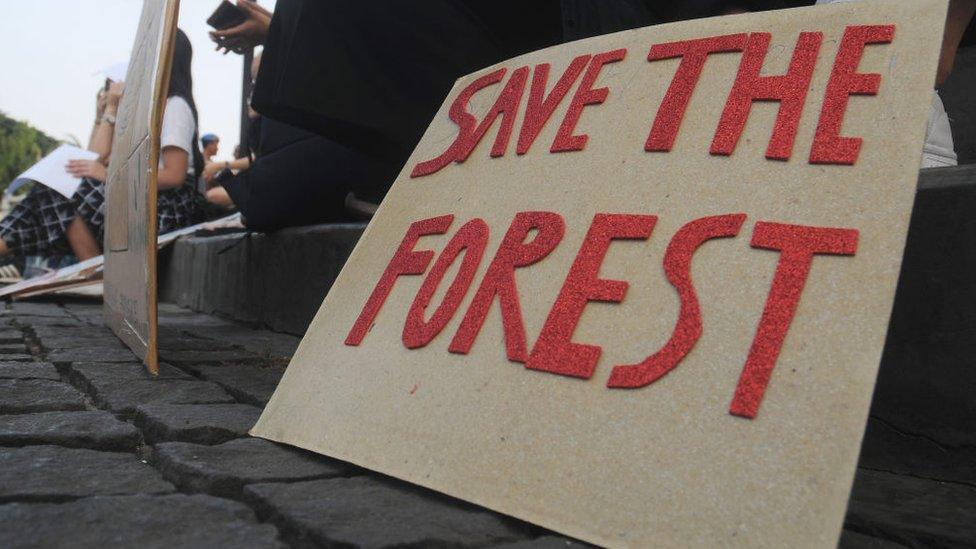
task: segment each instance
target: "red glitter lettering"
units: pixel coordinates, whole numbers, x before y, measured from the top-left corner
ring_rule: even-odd
[[[698,248],[710,239],[736,236],[746,218],[746,214],[728,214],[697,219],[683,226],[672,239],[665,254],[663,264],[667,278],[678,294],[680,301],[679,317],[669,341],[659,350],[638,364],[615,366],[606,386],[613,388],[640,388],[655,382],[676,367],[690,351],[702,334],[702,324],[700,307],[691,277],[691,260]]]
[[[877,26],[852,26],[846,27],[826,89],[822,108],[809,159],[811,164],[829,164],[852,165],[857,161],[863,140],[858,137],[844,137],[839,135],[851,95],[876,95],[880,87],[881,75],[876,73],[856,73],[866,45],[889,43],[893,40],[895,25],[879,25]]]
[[[766,158],[778,160],[789,160],[823,36],[821,32],[802,32],[798,38],[787,74],[776,76],[761,76],[760,72],[767,54],[771,38],[770,33],[753,33],[749,35],[736,78],[726,104],[710,149],[711,154],[729,155],[733,152],[744,129],[754,101],[780,101],[779,110],[766,153]]]
[[[756,416],[788,330],[796,311],[815,254],[854,255],[857,249],[858,231],[853,229],[815,227],[767,222],[756,223],[751,242],[752,247],[780,251],[780,257],[761,319],[733,397],[729,412],[734,415],[752,419]]]
[[[565,230],[565,223],[561,215],[550,212],[519,212],[514,218],[473,299],[448,349],[451,353],[468,354],[487,316],[492,303],[497,295],[501,311],[507,358],[512,361],[525,362],[527,353],[525,331],[515,277],[515,269],[531,265],[548,256],[562,240]],[[532,230],[538,231],[532,242],[523,242]]]
[[[656,115],[651,131],[645,144],[645,151],[668,152],[672,148],[692,94],[698,82],[708,55],[715,53],[723,53],[741,51],[745,45],[747,38],[747,33],[736,34],[652,45],[648,55],[648,61],[655,61],[680,57],[681,61]]]
[[[425,346],[440,333],[456,312],[468,290],[480,264],[489,237],[489,227],[482,219],[476,218],[468,222],[455,234],[441,253],[422,284],[408,312],[402,335],[402,340],[405,346],[411,349]],[[429,321],[424,322],[424,313],[447,271],[463,251],[464,257],[457,274],[449,287],[441,304],[436,308]]]
[[[421,236],[445,234],[453,221],[454,215],[445,215],[415,222],[411,224],[394,255],[386,268],[345,340],[345,345],[358,346],[370,329],[375,319],[390,293],[397,278],[402,275],[422,275],[433,258],[435,252],[428,250],[417,251],[413,249]]]
[[[626,214],[596,214],[540,334],[526,363],[526,368],[588,379],[592,376],[602,350],[598,345],[572,343],[571,338],[585,308],[589,301],[616,302],[622,301],[629,285],[626,281],[600,279],[598,274],[612,240],[620,239],[646,240],[651,234],[657,220],[657,216]]]
[[[604,65],[624,60],[627,49],[619,49],[594,55],[570,105],[549,152],[562,152],[583,150],[589,137],[585,134],[575,135],[573,133],[585,106],[604,103],[609,94],[608,87],[592,88],[596,81]]]

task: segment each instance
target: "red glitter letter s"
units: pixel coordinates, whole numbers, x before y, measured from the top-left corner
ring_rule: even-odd
[[[702,326],[699,302],[691,278],[691,260],[698,248],[710,239],[736,236],[746,218],[745,214],[729,214],[698,219],[684,225],[672,239],[664,256],[664,267],[668,280],[678,293],[680,300],[679,316],[671,337],[661,349],[638,364],[615,366],[606,386],[612,388],[639,388],[650,384],[667,374],[685,357],[701,336]]]
[[[504,118],[490,153],[492,157],[504,156],[512,131],[516,114],[523,94],[529,67],[521,67],[516,69],[491,108],[479,124],[474,116],[467,111],[467,104],[477,91],[501,81],[507,69],[502,68],[479,78],[461,91],[450,108],[449,116],[459,127],[458,135],[446,151],[434,159],[417,164],[411,173],[411,177],[418,177],[432,174],[440,170],[454,161],[459,162],[465,161],[500,114]]]

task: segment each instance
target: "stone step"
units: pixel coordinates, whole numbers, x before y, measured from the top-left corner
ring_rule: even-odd
[[[911,547],[973,547],[976,543],[976,486],[944,482],[870,470],[861,468],[857,473],[845,521],[847,529],[866,535]]]
[[[235,234],[203,238],[195,237],[181,239],[159,255],[159,286],[160,298],[197,311],[212,313],[298,335],[302,335],[364,229],[365,224],[334,224],[287,229],[271,234]]]

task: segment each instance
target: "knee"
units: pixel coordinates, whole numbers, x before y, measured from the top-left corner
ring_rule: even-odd
[[[206,191],[206,198],[209,203],[229,209],[235,206],[227,191],[222,187],[215,187]]]

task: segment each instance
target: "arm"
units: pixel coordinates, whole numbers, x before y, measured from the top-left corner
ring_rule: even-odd
[[[114,120],[118,112],[118,108],[124,89],[124,83],[118,83],[114,82],[110,85],[107,95],[105,110],[93,132],[88,149],[99,154],[99,160],[103,163],[107,165],[111,154],[115,125],[110,119]]]
[[[213,179],[216,174],[225,169],[237,171],[247,169],[250,167],[251,161],[249,157],[244,157],[230,161],[214,162],[208,163],[203,170],[203,178],[208,183],[212,182]]]
[[[245,21],[239,25],[227,29],[213,31],[209,33],[213,41],[217,43],[217,51],[224,49],[225,54],[231,51],[242,53],[246,50],[263,43],[267,36],[273,14],[252,0],[237,0],[237,6],[246,17]]]
[[[951,0],[943,40],[942,51],[939,64],[937,80],[937,87],[943,85],[951,72],[959,44],[970,21],[976,12],[976,0]]]
[[[92,148],[97,130],[105,111],[107,104],[107,93],[105,89],[99,89],[96,98],[96,114],[88,142],[88,149],[93,150]]]
[[[176,188],[183,184],[186,180],[189,163],[189,154],[181,148],[173,146],[167,146],[162,149],[161,153],[162,165],[158,170],[157,185],[159,191]]]

